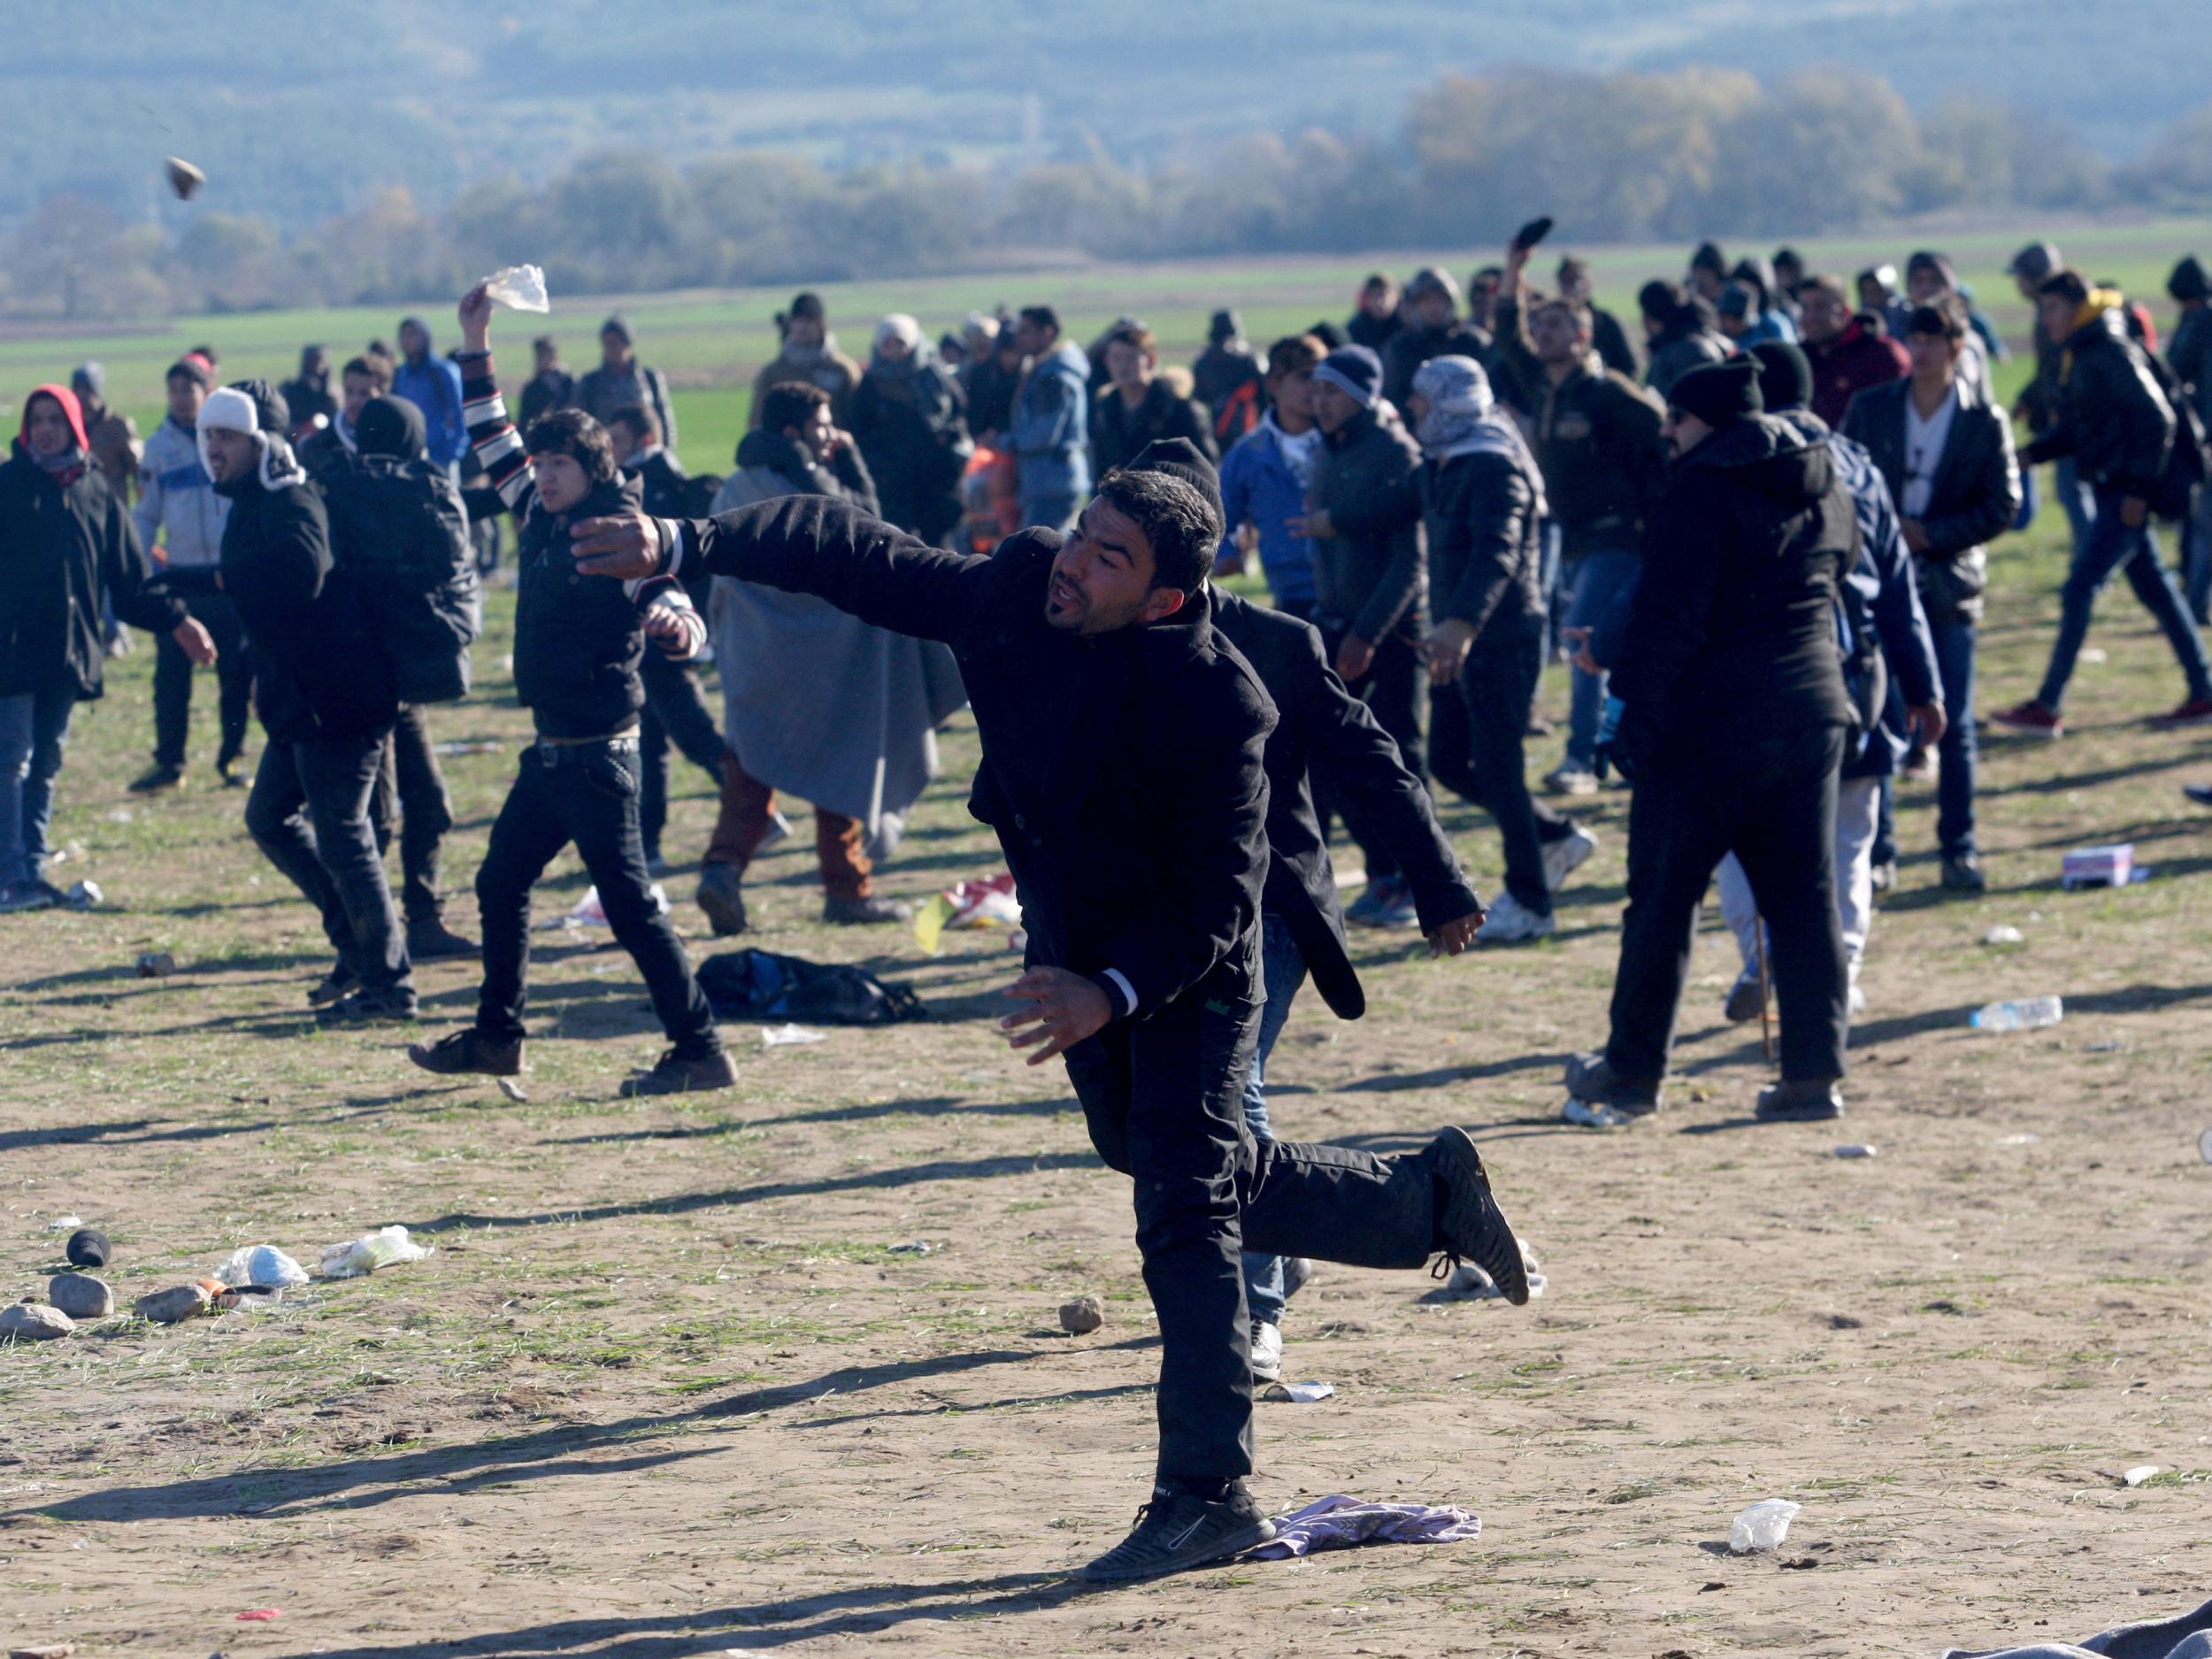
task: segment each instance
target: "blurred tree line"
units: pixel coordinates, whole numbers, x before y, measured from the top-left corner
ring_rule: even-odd
[[[534,187],[508,176],[474,183],[434,214],[400,188],[287,240],[258,219],[203,210],[173,239],[86,196],[48,196],[7,240],[0,263],[0,309],[15,315],[96,317],[317,303],[388,303],[448,292],[502,264],[541,263],[555,291],[589,292],[894,277],[1070,255],[1123,258],[1471,245],[1495,242],[1535,212],[1556,214],[1581,242],[1830,233],[1942,210],[2185,210],[2212,206],[2212,105],[2175,123],[2136,162],[2109,164],[2056,119],[2003,104],[1960,96],[1917,117],[1885,80],[1855,70],[1803,70],[1763,83],[1740,72],[1694,68],[1604,75],[1532,68],[1439,80],[1413,96],[1394,141],[1313,129],[1213,141],[1141,169],[1118,163],[1104,149],[1007,173],[912,164],[834,170],[790,154],[749,150],[710,156],[681,169],[646,150],[607,151]]]

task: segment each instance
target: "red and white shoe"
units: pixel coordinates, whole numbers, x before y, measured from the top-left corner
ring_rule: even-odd
[[[2190,698],[2164,714],[2152,718],[2150,724],[2154,727],[2162,729],[2202,724],[2212,719],[2212,698]]]
[[[2011,707],[1993,711],[1990,718],[1994,724],[2024,734],[2055,739],[2063,734],[2063,722],[2059,715],[2032,698]]]

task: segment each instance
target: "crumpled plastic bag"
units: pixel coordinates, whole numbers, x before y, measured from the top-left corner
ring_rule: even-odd
[[[1792,1520],[1800,1512],[1801,1506],[1787,1500],[1770,1499],[1752,1504],[1736,1517],[1732,1525],[1729,1548],[1732,1554],[1747,1554],[1773,1550],[1779,1547],[1786,1536]]]
[[[431,1248],[414,1244],[410,1239],[406,1226],[395,1225],[351,1240],[328,1246],[322,1254],[318,1273],[327,1279],[364,1276],[387,1265],[422,1259],[433,1253]]]
[[[915,916],[915,935],[926,954],[938,954],[941,933],[949,930],[1002,926],[1017,929],[1022,926],[1022,913],[1011,872],[1002,872],[989,879],[962,880],[929,900]]]
[[[568,912],[557,917],[541,919],[533,925],[539,929],[570,929],[606,926],[610,925],[595,885],[588,888]],[[671,906],[664,889],[660,883],[653,883],[649,891],[657,913],[664,916],[671,913]]]
[[[298,1286],[310,1283],[310,1276],[292,1256],[272,1246],[262,1245],[238,1248],[216,1269],[214,1277],[226,1286],[235,1287],[255,1286]]]
[[[547,313],[550,309],[542,269],[534,265],[521,265],[504,268],[482,280],[488,298],[519,311]]]

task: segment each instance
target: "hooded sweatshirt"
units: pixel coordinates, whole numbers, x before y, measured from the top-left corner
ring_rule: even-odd
[[[0,697],[68,687],[78,699],[97,698],[103,688],[104,602],[111,602],[120,619],[151,631],[170,632],[185,618],[185,606],[155,579],[128,517],[97,468],[88,465],[81,405],[69,388],[45,384],[25,399],[23,425],[0,472]],[[71,427],[73,444],[58,457],[41,457],[31,449],[28,434],[31,405],[42,395],[57,401]]]
[[[431,334],[420,318],[403,319],[402,327],[411,326],[419,330],[426,346],[421,360],[403,359],[395,367],[391,394],[413,403],[423,413],[428,457],[442,465],[456,465],[467,451],[468,442],[463,411],[462,379],[456,365],[430,349]]]

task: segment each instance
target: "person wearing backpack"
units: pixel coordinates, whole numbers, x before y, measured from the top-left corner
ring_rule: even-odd
[[[2185,677],[2185,698],[2155,723],[2175,726],[2212,719],[2212,665],[2172,576],[2159,558],[2152,521],[2154,513],[2173,514],[2176,489],[2186,500],[2185,477],[2202,472],[2203,453],[2190,439],[2148,357],[2128,336],[2122,295],[2091,285],[2070,267],[2047,278],[2039,289],[2039,320],[2047,338],[2061,342],[2055,366],[2055,423],[2023,452],[2026,465],[2070,456],[2094,502],[2087,535],[2078,547],[2062,592],[2062,620],[2043,682],[2033,698],[1993,713],[1993,721],[2019,733],[2054,738],[2062,735],[2062,703],[2101,588],[2124,570],[2139,600],[2159,624]]]
[[[2167,363],[2182,396],[2176,404],[2177,417],[2195,416],[2200,430],[2212,430],[2212,278],[2194,255],[2179,260],[2168,279],[2167,290],[2181,308],[2169,339]],[[2212,488],[2199,488],[2191,516],[2184,521],[2180,565],[2192,617],[2201,626],[2212,618]]]
[[[426,705],[460,700],[470,687],[469,646],[480,632],[480,591],[463,501],[448,471],[427,458],[425,423],[417,405],[394,395],[373,395],[361,403],[349,424],[354,446],[319,449],[310,466],[328,512],[334,565],[356,583],[393,668],[401,704],[372,803],[381,844],[399,841],[402,869],[401,902],[411,962],[473,956],[478,946],[446,926],[438,879],[443,837],[454,825],[451,802],[427,725]]]

